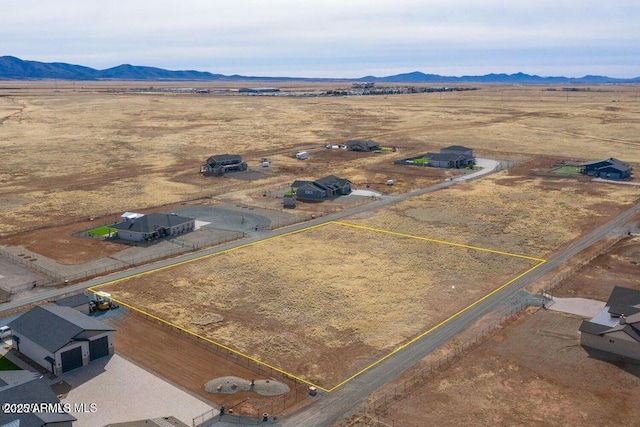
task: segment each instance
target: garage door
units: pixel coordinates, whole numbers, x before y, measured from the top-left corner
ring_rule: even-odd
[[[93,360],[109,355],[108,338],[106,335],[105,337],[95,340],[89,342],[90,356],[90,360]]]
[[[65,352],[61,353],[62,367],[62,371],[65,372],[78,368],[82,366],[82,347],[76,347],[76,348],[69,350]]]

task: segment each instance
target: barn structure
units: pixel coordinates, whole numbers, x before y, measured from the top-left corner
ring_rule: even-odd
[[[370,140],[351,140],[346,143],[348,151],[354,151],[367,152],[380,150],[380,146],[377,142]]]
[[[587,162],[580,165],[580,172],[587,175],[605,179],[620,180],[626,179],[631,177],[632,168],[630,165],[612,157],[604,160]]]
[[[85,366],[91,361],[114,354],[113,332],[115,329],[70,307],[59,306],[54,304],[49,304],[42,306],[36,306],[8,324],[13,334],[13,348],[28,357],[36,363],[58,376],[65,372]]]
[[[351,193],[351,182],[346,179],[339,178],[334,175],[330,175],[323,178],[313,181],[296,180],[291,186],[291,189],[295,192],[297,200],[308,201],[322,201],[326,199],[343,195],[347,195]]]
[[[595,349],[623,357],[640,361],[640,291],[623,287],[615,286],[605,307],[597,316],[588,321],[583,321],[579,329],[581,335],[580,342],[582,346]]]
[[[117,232],[119,238],[124,240],[135,241],[148,241],[189,232],[195,229],[195,219],[172,214],[154,213],[148,215],[125,213],[123,216],[123,221],[112,226]]]

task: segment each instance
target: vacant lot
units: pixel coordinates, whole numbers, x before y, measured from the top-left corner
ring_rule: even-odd
[[[397,157],[429,151],[452,143],[472,146],[480,155],[523,156],[542,153],[587,159],[615,156],[629,162],[640,163],[639,140],[640,113],[634,88],[610,88],[574,93],[548,92],[545,87],[480,87],[477,91],[381,97],[313,98],[257,97],[132,93],[115,87],[131,88],[140,84],[88,83],[20,83],[28,86],[23,90],[15,89],[16,82],[0,83],[0,128],[0,149],[4,154],[0,178],[0,212],[3,217],[0,231],[3,235],[28,229],[163,205],[205,196],[228,195],[247,201],[264,190],[285,185],[293,179],[336,173],[359,183],[380,185],[388,178],[395,178],[403,190],[412,188],[419,177],[396,176],[384,166]],[[253,167],[264,155],[271,160],[275,172],[251,183],[238,179],[209,180],[198,175],[199,166],[211,153],[240,152]],[[344,159],[338,154],[314,156],[325,143],[336,143],[355,138],[372,138],[389,147],[396,146],[400,152],[382,156],[360,155]],[[297,149],[310,149],[311,157],[302,163],[290,157]]]
[[[386,353],[526,270],[536,265],[537,261],[457,247],[332,223],[290,235],[265,241],[199,261],[103,287],[121,300],[327,388],[368,365]]]
[[[539,426],[572,426],[636,425],[640,412],[637,403],[640,396],[640,365],[611,363],[591,357],[579,344],[578,328],[582,318],[549,311],[540,311],[532,315],[526,314],[454,363],[452,367],[438,374],[424,385],[412,391],[409,397],[393,405],[385,415],[401,425],[410,427],[428,424],[442,426],[476,425],[481,426],[510,425]]]
[[[576,238],[602,224],[640,199],[640,187],[604,184],[580,180],[529,176],[527,163],[520,167],[493,175],[474,182],[413,198],[374,213],[369,212],[353,219],[354,223],[377,227],[384,227],[391,223],[394,230],[413,234],[544,258]]]
[[[609,251],[599,256],[587,265],[583,267],[575,274],[563,281],[554,292],[554,296],[563,297],[573,297],[578,296],[603,301],[607,301],[614,286],[621,286],[640,290],[640,237],[628,237],[619,242]]]

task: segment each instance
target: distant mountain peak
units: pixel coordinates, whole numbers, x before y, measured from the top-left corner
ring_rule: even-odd
[[[103,70],[99,70],[83,66],[57,62],[51,63],[23,60],[13,56],[0,56],[0,79],[22,80],[45,79],[88,80],[146,80],[150,81],[161,80],[174,81],[197,80],[211,81],[222,80],[262,80],[279,81],[286,80],[309,81],[363,81],[387,83],[506,83],[533,84],[600,84],[623,83],[640,83],[640,77],[629,79],[620,79],[594,75],[587,75],[580,78],[556,77],[543,77],[518,72],[513,74],[499,73],[492,73],[481,76],[464,76],[458,77],[433,74],[426,74],[420,71],[413,71],[384,77],[368,76],[354,79],[336,78],[327,78],[263,77],[243,76],[235,74],[231,76],[192,70],[173,71],[154,67],[123,64]]]

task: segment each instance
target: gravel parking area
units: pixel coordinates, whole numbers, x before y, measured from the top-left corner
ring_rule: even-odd
[[[71,392],[61,402],[73,404],[84,403],[86,408],[95,403],[96,412],[71,412],[78,420],[76,424],[85,427],[100,427],[108,424],[162,417],[173,416],[188,425],[192,425],[192,419],[211,409],[210,405],[157,377],[140,367],[117,355],[92,362],[86,367],[64,374],[61,379],[72,386]]]

